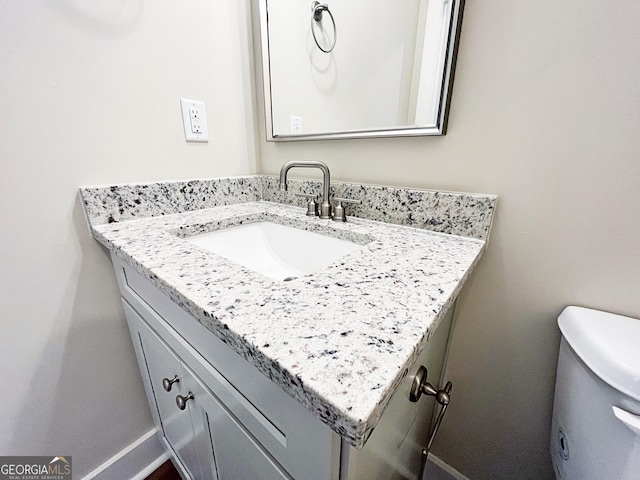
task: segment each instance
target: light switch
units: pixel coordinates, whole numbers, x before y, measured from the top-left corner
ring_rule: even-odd
[[[183,123],[186,141],[195,142],[208,142],[208,134],[204,102],[186,99],[180,99],[183,119]]]

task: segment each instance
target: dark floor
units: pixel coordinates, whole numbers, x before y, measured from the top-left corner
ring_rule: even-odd
[[[163,464],[149,476],[145,480],[182,480],[179,474],[170,460],[166,460],[168,461]]]

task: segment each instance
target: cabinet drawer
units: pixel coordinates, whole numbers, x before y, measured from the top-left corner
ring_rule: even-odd
[[[258,443],[295,478],[314,479],[338,478],[340,439],[335,433],[246,361],[132,268],[116,257],[112,256],[117,278],[123,297],[158,335],[188,366],[225,407],[231,415],[232,420],[240,422],[253,439]]]

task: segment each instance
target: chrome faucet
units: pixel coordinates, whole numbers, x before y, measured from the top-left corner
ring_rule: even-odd
[[[332,207],[329,200],[330,178],[330,172],[328,166],[324,163],[320,161],[290,161],[281,166],[279,181],[279,187],[281,191],[287,191],[287,175],[289,170],[294,167],[313,168],[317,168],[321,170],[323,174],[322,198],[319,211],[320,218],[324,219],[328,219],[332,218]]]

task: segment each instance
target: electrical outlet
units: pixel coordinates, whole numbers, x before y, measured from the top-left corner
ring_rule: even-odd
[[[290,133],[295,134],[301,134],[302,132],[302,117],[290,115]]]
[[[208,134],[204,102],[186,99],[180,99],[185,137],[186,141],[193,142],[208,142]]]

